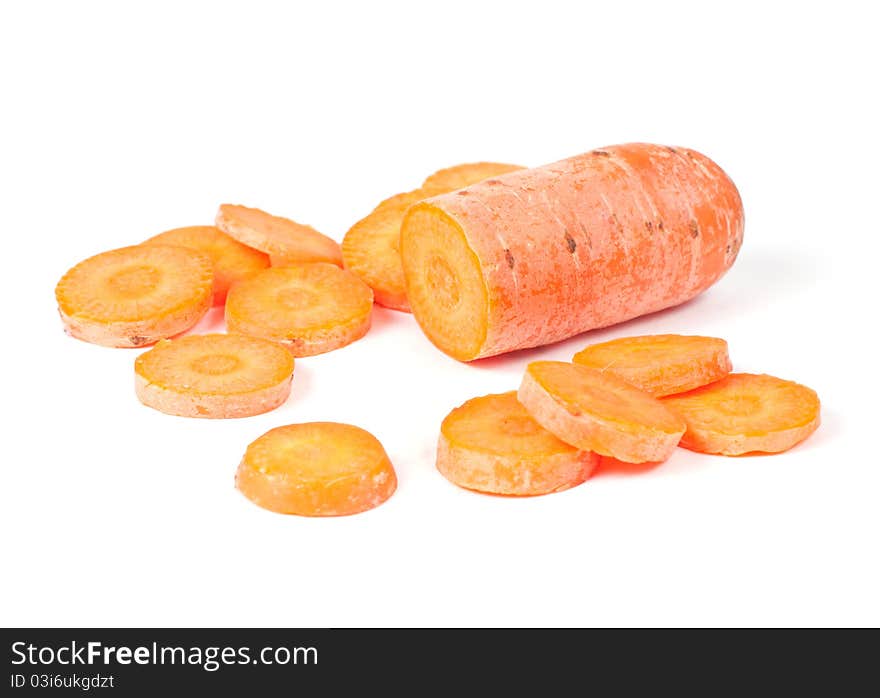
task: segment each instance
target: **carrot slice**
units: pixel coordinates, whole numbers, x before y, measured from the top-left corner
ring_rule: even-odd
[[[694,451],[732,456],[755,452],[777,453],[787,450],[810,436],[820,425],[820,401],[815,391],[800,384],[771,376],[741,373],[731,374],[717,382],[685,393],[664,398],[663,402],[682,416],[688,425],[680,446]]]
[[[670,334],[632,337],[623,338],[589,346],[574,356],[573,363],[599,369],[620,376],[639,388],[657,397],[684,392],[721,379],[732,370],[726,341],[718,338],[698,336],[686,336]]]
[[[219,208],[215,222],[218,228],[243,244],[274,256],[280,264],[320,262],[325,262],[342,266],[342,254],[338,243],[309,226],[297,223],[289,219],[272,215],[259,209],[223,203]]]
[[[355,514],[374,508],[388,499],[395,492],[397,481],[395,471],[381,443],[367,431],[351,425],[328,422],[316,422],[284,426],[272,429],[249,445],[237,471],[236,486],[250,500],[261,507],[279,513],[309,516],[335,516]]]
[[[564,490],[584,482],[592,474],[600,456],[588,451],[581,451],[563,442],[536,422],[519,402],[515,391],[505,393],[473,398],[453,410],[442,422],[436,465],[439,471],[454,484],[477,491],[507,495],[538,495]]]
[[[115,347],[136,347],[152,344],[161,339],[176,335],[194,326],[212,305],[214,266],[206,255],[186,248],[160,245],[126,247],[102,253],[82,261],[67,272],[56,285],[56,299],[65,330],[72,336],[91,343]]]
[[[233,284],[252,274],[269,266],[269,259],[266,254],[241,243],[212,226],[191,226],[173,229],[159,234],[147,240],[142,244],[161,244],[185,247],[204,253],[211,259],[214,265],[214,305],[222,305],[225,301],[228,290]]]
[[[373,299],[371,289],[354,274],[330,264],[317,263],[271,268],[258,273],[239,283],[230,290],[226,305],[226,319],[228,331],[261,337],[282,343],[297,357],[319,354],[347,345],[365,335],[369,329]]]
[[[502,163],[488,162],[478,162],[462,164],[439,170],[426,178],[422,185],[422,189],[434,190],[438,193],[444,193],[463,188],[490,178],[498,176],[514,171],[524,169],[522,166]]]
[[[276,343],[263,339],[230,334],[190,335],[174,340],[163,340],[135,360],[136,394],[143,404],[169,414],[188,417],[227,418],[250,416],[270,411],[286,401],[290,393],[295,360],[287,349]]]
[[[409,311],[399,247],[400,224],[407,209],[414,203],[431,195],[422,188],[385,199],[368,215],[356,223],[346,234],[342,243],[342,253],[345,267],[359,276],[373,289],[375,301],[383,306],[402,311]]]
[[[535,420],[562,440],[582,450],[589,450],[630,463],[654,462],[663,461],[671,455],[685,431],[685,421],[660,401],[618,377],[593,368],[554,361],[536,361],[528,365],[517,397]]]

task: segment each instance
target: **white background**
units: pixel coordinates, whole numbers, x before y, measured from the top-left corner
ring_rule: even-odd
[[[439,3],[193,3],[4,2],[0,11],[0,197],[2,201],[3,452],[0,491],[0,621],[4,625],[405,625],[878,624],[878,493],[880,462],[876,331],[878,290],[878,48],[868,3],[723,3],[646,3],[470,2]],[[410,316],[377,308],[369,337],[332,354],[298,360],[292,399],[274,413],[238,421],[189,420],[162,415],[137,403],[131,383],[135,351],[95,347],[64,336],[54,308],[53,286],[67,267],[99,251],[141,241],[167,228],[211,222],[219,202],[240,202],[306,222],[337,238],[385,196],[417,186],[433,169],[485,158],[535,166],[597,147],[635,139],[696,147],[720,163],[739,186],[746,208],[746,241],[735,267],[716,287],[686,306],[553,346],[467,366],[433,349]],[[588,342],[652,332],[700,333],[727,337],[736,369],[793,378],[818,390],[823,402],[823,426],[808,442],[781,456],[732,459],[680,452],[660,468],[639,474],[605,473],[569,492],[531,499],[493,498],[457,489],[435,471],[432,459],[441,418],[468,397],[515,388],[525,363],[536,358],[567,359]],[[258,509],[233,489],[233,474],[247,444],[272,426],[319,419],[356,423],[379,436],[398,470],[399,490],[384,506],[362,515],[335,519],[284,517]],[[215,312],[198,329],[223,327]]]

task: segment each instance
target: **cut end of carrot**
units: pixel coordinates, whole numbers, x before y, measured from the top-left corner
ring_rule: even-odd
[[[263,339],[231,334],[194,335],[159,342],[155,347],[139,356],[135,362],[136,393],[141,403],[165,413],[184,417],[231,418],[251,416],[267,412],[284,403],[289,397],[295,361],[287,349],[276,343]]]
[[[457,190],[477,183],[492,177],[497,177],[507,173],[523,169],[523,166],[502,163],[488,162],[478,162],[462,164],[439,170],[425,179],[422,188],[435,193],[444,193]]]
[[[231,289],[226,304],[226,320],[229,331],[263,338],[282,343],[297,357],[309,356],[330,351],[349,344],[365,335],[369,329],[373,301],[371,289],[354,274],[330,264],[315,263],[270,268],[246,279]]]
[[[468,361],[479,357],[487,333],[488,299],[480,263],[467,241],[461,226],[451,217],[428,202],[421,202],[408,210],[401,231],[401,250],[409,302],[416,319],[430,341],[447,354],[461,361]]]
[[[269,266],[269,259],[266,254],[243,244],[213,226],[188,226],[174,229],[161,233],[147,240],[144,244],[159,244],[185,247],[206,254],[214,264],[214,305],[222,305],[225,301],[228,290],[233,284]]]
[[[338,243],[309,226],[297,223],[289,219],[269,214],[259,209],[223,203],[219,208],[215,222],[218,228],[243,244],[273,256],[279,264],[324,262],[342,266],[342,254]]]
[[[521,496],[539,495],[564,490],[580,484],[590,477],[598,462],[597,454],[579,450],[563,442],[538,424],[518,401],[515,392],[473,398],[452,411],[442,422],[436,466],[448,480],[461,487],[486,493]]]
[[[531,415],[543,426],[562,440],[582,450],[589,450],[630,463],[655,462],[666,460],[672,453],[685,431],[685,422],[660,401],[618,377],[592,368],[554,361],[537,361],[528,365],[517,396]]]
[[[710,337],[674,335],[632,336],[589,346],[574,356],[573,363],[598,369],[619,376],[639,388],[657,397],[684,392],[719,380],[728,374],[731,368],[726,340]]]
[[[800,384],[771,376],[740,373],[729,375],[719,381],[682,394],[664,398],[663,402],[683,417],[688,427],[680,445],[692,451],[732,456],[750,453],[775,453],[787,450],[804,440],[816,430],[820,423],[820,402],[816,392]]]
[[[271,430],[249,445],[237,471],[236,486],[252,502],[273,512],[306,516],[340,516],[358,513],[374,508],[388,499],[396,489],[397,481],[394,469],[381,443],[371,433],[351,425],[328,422],[315,422],[279,427]]]
[[[56,298],[65,330],[74,337],[96,344],[115,347],[138,347],[152,344],[161,339],[177,335],[193,327],[212,305],[214,275],[213,264],[208,256],[184,247],[160,245],[126,247],[102,253],[81,262],[67,272],[56,286]]]

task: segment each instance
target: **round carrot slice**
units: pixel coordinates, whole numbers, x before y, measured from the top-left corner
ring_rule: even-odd
[[[438,193],[444,193],[460,189],[482,181],[492,177],[496,177],[516,170],[525,169],[521,166],[501,163],[487,162],[478,162],[462,164],[440,170],[427,177],[422,185],[422,189],[434,190]]]
[[[236,486],[250,500],[261,507],[279,513],[309,516],[335,516],[355,514],[374,508],[388,499],[396,489],[397,481],[394,469],[380,442],[367,431],[351,425],[328,422],[316,422],[284,426],[272,429],[249,445],[237,471]]]
[[[316,263],[266,269],[239,283],[230,290],[226,305],[226,319],[228,331],[261,337],[282,343],[297,357],[309,356],[326,352],[347,345],[365,335],[369,328],[373,301],[371,290],[356,275],[330,264]]]
[[[108,251],[84,260],[68,271],[56,285],[56,298],[65,330],[76,338],[100,345],[116,347],[136,347],[152,344],[161,339],[173,336],[192,328],[212,306],[214,266],[206,255],[183,247],[159,245],[129,247]]]
[[[379,304],[396,310],[409,311],[399,245],[400,239],[400,226],[406,210],[414,203],[431,195],[424,190],[419,189],[390,197],[383,201],[367,216],[356,223],[346,234],[342,243],[342,252],[345,268],[355,273],[373,289],[375,301]]]
[[[270,411],[286,401],[290,393],[295,360],[288,350],[276,343],[263,339],[230,334],[190,335],[174,340],[163,340],[135,360],[136,393],[141,402],[162,412],[185,417],[229,418],[250,416]]]
[[[663,461],[671,455],[685,431],[685,421],[660,401],[618,377],[593,368],[554,361],[538,361],[528,365],[517,397],[535,420],[562,440],[582,450],[589,450],[630,463],[654,462]]]
[[[439,471],[453,483],[465,488],[490,493],[508,495],[539,495],[563,490],[580,484],[590,477],[598,462],[599,456],[589,451],[581,451],[563,442],[536,422],[519,402],[514,391],[508,393],[488,395],[471,399],[453,410],[442,422],[436,465]]]
[[[728,353],[727,341],[719,338],[668,334],[622,338],[589,346],[574,356],[573,363],[599,369],[620,376],[637,387],[657,397],[684,392],[716,381],[727,375],[732,368]]]
[[[342,266],[342,254],[338,243],[309,226],[297,223],[286,218],[271,215],[259,209],[223,203],[219,208],[215,222],[218,228],[243,244],[273,256],[282,264],[298,263],[325,262]]]
[[[664,398],[663,402],[683,417],[688,427],[680,445],[694,451],[732,456],[755,452],[775,453],[784,451],[803,441],[817,429],[820,423],[820,401],[815,391],[800,384],[771,376],[741,373],[731,374],[715,383],[685,393]]]
[[[188,226],[174,229],[161,233],[147,240],[144,244],[158,244],[171,245],[189,248],[206,254],[214,264],[214,305],[222,305],[225,301],[228,290],[233,284],[252,274],[269,266],[269,259],[266,254],[241,243],[212,226]]]

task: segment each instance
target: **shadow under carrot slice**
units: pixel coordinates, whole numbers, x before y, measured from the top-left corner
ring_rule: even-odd
[[[643,474],[654,470],[667,461],[661,461],[638,463],[630,463],[607,456],[601,456],[594,477],[601,477],[605,475],[624,476],[631,476]]]

